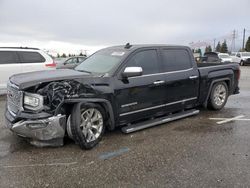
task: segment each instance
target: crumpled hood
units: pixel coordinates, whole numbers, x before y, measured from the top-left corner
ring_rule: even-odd
[[[59,70],[51,70],[39,71],[24,73],[14,75],[10,77],[10,81],[14,84],[18,86],[20,89],[24,89],[44,82],[49,82],[54,81],[71,79],[89,77],[94,76],[87,73],[77,71],[69,69],[61,69]]]

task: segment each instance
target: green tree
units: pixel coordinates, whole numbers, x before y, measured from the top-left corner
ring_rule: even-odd
[[[210,45],[208,46],[206,46],[205,51],[206,52],[212,52],[212,49]]]
[[[201,56],[202,56],[202,52],[200,48],[199,48],[195,50],[195,53],[199,53],[200,55]]]
[[[228,47],[226,41],[225,39],[221,46],[220,52],[223,53],[228,53]]]
[[[79,56],[84,56],[82,52],[80,52]]]
[[[58,52],[57,54],[57,58],[60,58],[60,54]]]
[[[220,52],[221,50],[221,45],[219,41],[216,47],[216,52]]]
[[[249,36],[245,46],[245,50],[248,52],[250,52],[250,36]]]
[[[69,57],[73,56],[69,53],[68,57]]]
[[[65,53],[63,53],[61,57],[66,58],[67,57]]]

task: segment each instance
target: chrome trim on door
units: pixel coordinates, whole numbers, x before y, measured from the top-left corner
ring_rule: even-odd
[[[162,84],[166,82],[162,80],[158,81],[153,82],[153,84],[157,85],[158,84]]]
[[[189,79],[194,79],[198,78],[198,76],[190,76]]]
[[[188,69],[176,71],[172,71],[160,73],[150,74],[140,76],[132,77],[128,78],[131,79],[145,77],[153,76],[158,75],[171,74],[175,73],[186,72],[194,69],[192,68],[190,68]]]
[[[122,105],[121,106],[122,108],[131,106],[139,104],[136,102],[132,102],[134,103],[130,103]]]
[[[147,108],[142,109],[129,112],[123,113],[118,116],[122,116],[121,117],[123,116],[132,114],[145,111],[158,108],[164,107],[175,104],[180,103],[185,103],[183,102],[194,100],[198,98],[196,97],[192,97],[194,98],[190,98],[177,101],[173,102],[160,105]]]

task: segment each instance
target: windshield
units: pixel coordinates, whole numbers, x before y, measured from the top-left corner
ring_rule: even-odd
[[[230,56],[226,54],[220,54],[219,57],[222,58],[230,58]]]
[[[110,71],[121,62],[121,60],[124,56],[125,55],[125,51],[117,50],[117,51],[109,49],[104,49],[97,52],[88,58],[83,62],[75,68],[75,70],[80,71],[92,73],[106,73]]]
[[[243,51],[242,56],[250,56],[250,52],[244,52]]]

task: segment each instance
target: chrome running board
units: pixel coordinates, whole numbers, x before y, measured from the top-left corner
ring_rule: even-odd
[[[131,124],[122,128],[122,132],[125,133],[130,133],[144,129],[148,128],[161,124],[169,122],[180,119],[190,116],[197,115],[199,112],[199,110],[194,109],[190,110],[184,111],[177,113],[162,117],[149,120],[134,124]]]

